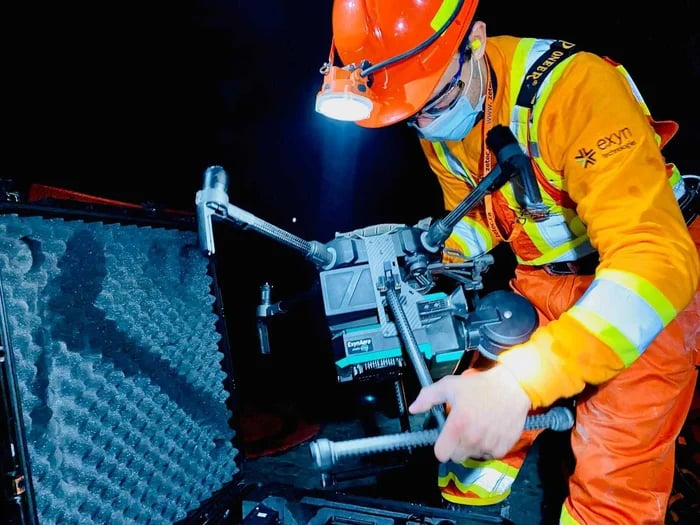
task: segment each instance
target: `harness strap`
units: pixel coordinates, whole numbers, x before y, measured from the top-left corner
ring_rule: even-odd
[[[552,70],[556,65],[574,53],[578,51],[575,44],[560,40],[555,40],[550,46],[548,53],[542,53],[530,68],[524,78],[516,103],[519,106],[532,109],[535,102],[537,93],[543,80]]]

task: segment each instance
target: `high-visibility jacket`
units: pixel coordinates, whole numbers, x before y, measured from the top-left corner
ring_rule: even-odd
[[[503,239],[509,242],[519,264],[534,265],[575,260],[597,250],[600,260],[594,281],[582,298],[558,319],[537,330],[528,341],[501,354],[499,361],[510,368],[536,408],[579,393],[587,383],[598,384],[610,379],[634,362],[650,343],[694,296],[700,273],[700,263],[677,202],[684,188],[677,168],[665,160],[660,150],[678,129],[674,122],[654,122],[641,96],[622,66],[583,50],[547,66],[550,70],[538,88],[532,109],[515,104],[528,69],[544,53],[549,52],[553,41],[499,36],[488,38],[488,64],[495,91],[492,108],[493,123],[509,126],[532,162],[541,196],[550,213],[546,219],[537,221],[523,212],[521,189],[514,179],[492,194],[489,207],[477,207],[457,225],[445,246],[471,257],[490,250]],[[484,176],[484,119],[461,141],[434,143],[421,138],[422,149],[442,188],[445,207],[451,211]]]

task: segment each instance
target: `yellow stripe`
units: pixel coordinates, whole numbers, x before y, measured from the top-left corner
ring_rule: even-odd
[[[441,142],[432,142],[431,144],[435,153],[437,158],[445,169],[459,179],[466,182],[472,186],[476,186],[472,175],[461,160]],[[454,171],[451,166],[450,159],[455,163],[458,163],[464,172],[464,174]]]
[[[539,242],[541,238],[538,231],[536,236],[534,236],[527,227],[528,223],[525,224],[525,229],[531,240],[540,251],[542,255],[530,261],[523,261],[520,257],[516,256],[518,263],[535,266],[549,263],[556,259],[562,254],[583,244],[588,240],[588,236],[584,235],[563,244],[563,245],[553,248],[543,242],[545,241]]]
[[[454,233],[450,237],[451,241],[456,244],[458,249],[462,255],[467,256],[472,255],[469,248],[468,244],[464,241],[462,237]]]
[[[578,237],[583,236],[588,240],[587,232],[587,228],[585,224],[580,217],[576,214],[575,210],[570,209],[566,208],[562,208],[565,214],[567,224],[568,224],[571,231],[574,235]]]
[[[474,230],[474,234],[480,238],[483,242],[484,250],[476,253],[465,239],[464,237],[459,234],[459,228],[455,228],[451,236],[451,239],[458,244],[463,254],[468,256],[481,255],[481,253],[490,251],[493,247],[493,240],[488,229],[478,221],[467,216],[462,218],[460,222],[465,223],[466,228]]]
[[[454,12],[457,4],[458,0],[444,0],[441,5],[431,22],[431,27],[434,31],[438,31],[446,22]]]
[[[497,495],[482,497],[479,494],[479,498],[460,497],[449,493],[442,493],[442,497],[447,501],[458,504],[474,506],[483,506],[496,504],[501,502],[506,499],[511,492],[509,488],[505,493]]]
[[[632,342],[621,332],[615,327],[594,312],[585,309],[578,306],[573,306],[567,312],[578,321],[599,339],[610,347],[620,358],[626,367],[636,360],[639,356],[639,351],[633,342]]]
[[[461,503],[467,500],[483,502],[478,504],[484,505],[501,501],[510,493],[511,487],[502,493],[500,493],[486,489],[476,484],[469,485],[462,483],[455,473],[450,472],[445,476],[439,478],[438,482],[438,486],[442,488],[446,487],[451,480],[461,492],[471,492],[477,495],[479,499],[464,497],[464,501],[458,501],[460,496],[451,495],[455,501],[452,502]]]
[[[559,520],[559,525],[582,525],[571,516],[567,509],[565,505],[562,505],[562,508]]]
[[[481,223],[475,220],[468,218],[473,227],[478,234],[484,241],[485,251],[488,252],[494,247],[493,243],[493,239],[488,228]]]
[[[601,271],[597,274],[597,278],[607,279],[615,282],[631,290],[644,299],[657,313],[665,326],[676,317],[677,311],[671,302],[652,284],[647,280],[639,276],[617,270],[607,269]]]
[[[511,79],[513,79],[510,88],[510,99],[514,104],[517,99],[518,94],[521,87],[521,83],[526,73],[525,69],[527,61],[527,58],[535,42],[535,38],[522,38],[519,43],[513,56],[512,62]]]
[[[669,181],[672,187],[679,183],[682,177],[680,171],[676,165],[672,163],[672,170],[670,178],[669,176]]]
[[[532,124],[530,127],[530,140],[532,143],[539,144],[538,137],[539,122],[544,103],[548,98],[554,86],[561,77],[567,68],[567,64],[573,59],[575,55],[571,55],[555,66],[550,73],[543,86],[538,93],[537,103],[533,106],[532,115]],[[535,161],[546,178],[553,186],[560,190],[564,190],[564,182],[560,172],[555,171],[548,166],[544,161],[540,155],[534,157]],[[537,151],[541,150],[538,144]]]
[[[538,142],[537,137],[537,133],[539,125],[539,118],[545,104],[544,103],[548,98],[554,86],[561,77],[566,69],[568,64],[576,55],[574,54],[566,58],[561,62],[555,65],[545,80],[544,85],[539,88],[538,93],[537,102],[533,107],[532,124],[530,132],[530,137],[533,142]],[[557,186],[561,189],[561,185]]]
[[[443,166],[448,172],[452,173],[460,178],[459,174],[455,174],[450,168],[449,162],[446,157],[445,149],[442,143],[437,142],[433,142],[432,145],[438,159]]]
[[[518,475],[519,469],[499,460],[487,460],[481,461],[472,459],[468,459],[461,463],[461,465],[466,468],[478,469],[489,468],[514,478]]]
[[[529,114],[529,109],[515,105],[521,87],[521,83],[526,74],[527,59],[536,41],[534,38],[522,38],[517,47],[512,60],[511,78],[510,95],[509,99],[513,106],[511,118],[512,122],[517,122],[516,133],[518,142],[522,145],[527,146],[528,142]]]
[[[468,459],[459,464],[453,464],[452,468],[463,471],[465,479],[473,475],[480,479],[484,479],[483,476],[489,477],[488,471],[496,472],[498,477],[497,485],[507,481],[509,482],[507,490],[499,493],[493,490],[489,490],[484,488],[477,483],[465,483],[455,471],[448,469],[446,474],[438,477],[438,487],[445,488],[451,480],[457,488],[462,492],[471,491],[478,495],[481,500],[497,497],[497,502],[504,498],[510,492],[510,488],[518,475],[519,469],[497,459],[491,460],[480,460]]]

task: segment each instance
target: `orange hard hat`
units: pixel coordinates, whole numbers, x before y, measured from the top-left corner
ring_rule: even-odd
[[[407,118],[419,111],[427,102],[463,41],[472,21],[479,0],[335,0],[332,12],[332,22],[334,45],[340,59],[344,65],[354,64],[365,70],[372,69],[369,95],[373,103],[369,118],[357,121],[359,125],[372,128],[386,126]],[[371,68],[387,60],[391,62],[385,67]]]

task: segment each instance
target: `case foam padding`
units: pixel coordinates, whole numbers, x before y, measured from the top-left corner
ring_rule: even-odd
[[[125,524],[170,523],[182,519],[238,473],[228,400],[217,321],[206,257],[198,250],[196,233],[188,230],[23,216],[0,215],[0,290],[4,297],[10,341],[6,345],[12,353],[20,392],[22,417],[31,467],[31,478],[40,523],[74,524],[93,523]]]

